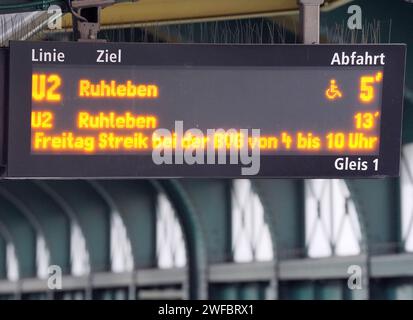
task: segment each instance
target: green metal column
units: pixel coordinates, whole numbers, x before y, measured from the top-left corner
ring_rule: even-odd
[[[196,209],[198,215],[201,222],[207,245],[208,263],[220,263],[233,262],[232,239],[232,203],[231,205],[232,180],[218,179],[203,180],[189,179],[181,181],[184,187]],[[269,284],[253,283],[218,284],[209,286],[210,298],[215,299],[257,299],[265,297],[265,289]]]
[[[137,181],[133,180],[113,180],[107,181],[104,180],[100,181],[88,181],[115,212],[119,214],[125,226],[128,238],[131,244],[135,274],[136,269],[143,268],[156,268],[156,210],[155,205],[157,192],[148,181],[141,180]],[[131,275],[131,283],[129,286],[128,295],[129,299],[136,299],[136,287],[133,281],[134,277]],[[115,290],[113,298],[120,297],[118,296],[124,294],[124,290]]]
[[[202,227],[203,221],[200,220],[197,210],[188,194],[180,182],[171,179],[165,180],[153,181],[154,186],[164,190],[175,207],[182,229],[184,235],[187,253],[188,267],[188,288],[189,292],[188,299],[206,299],[208,295],[207,279],[208,265],[206,243],[204,231]]]
[[[353,298],[362,298],[367,299],[377,295],[374,291],[381,290],[386,291],[388,288],[377,289],[377,286],[370,286],[370,256],[380,254],[401,252],[401,223],[400,200],[400,190],[399,179],[388,179],[363,180],[355,179],[347,180],[347,184],[355,203],[360,218],[364,239],[363,248],[363,253],[365,257],[362,267],[362,279],[363,289],[359,295]]]
[[[182,180],[182,185],[191,200],[193,204],[202,229],[202,232],[205,238],[205,246],[208,264],[215,263],[232,262],[232,256],[231,217],[230,194],[231,181],[227,180],[208,179],[209,181],[192,179]],[[229,299],[233,298],[234,293],[236,296],[238,288],[236,285],[226,284],[212,287],[208,284],[209,298],[214,299],[218,298]]]
[[[275,299],[282,297],[283,291],[280,291],[278,281],[278,261],[283,259],[304,257],[305,253],[305,231],[304,192],[304,184],[302,180],[270,179],[262,180],[258,179],[254,181],[254,185],[264,206],[265,214],[273,242],[274,258],[274,275],[272,281],[273,294]]]
[[[6,256],[7,242],[6,240],[1,233],[1,230],[0,232],[0,279],[5,279],[7,278],[6,261]],[[1,225],[0,227],[1,229]]]
[[[103,180],[98,182],[92,182],[95,187],[115,208],[123,219],[132,248],[135,268],[151,268],[156,267],[156,214],[155,210],[156,190],[146,181],[138,181],[130,180],[118,181],[114,180],[106,181]]]
[[[301,180],[271,179],[258,179],[253,181],[263,203],[272,235],[276,250],[276,255],[279,259],[290,258],[296,258],[305,256],[305,223],[304,200],[304,182]]]
[[[36,217],[41,225],[50,254],[50,265],[57,265],[61,268],[63,273],[70,274],[70,222],[68,218],[50,197],[32,182],[24,180],[8,180],[3,185],[6,189],[21,200]]]
[[[85,238],[89,254],[91,268],[91,272],[110,271],[110,209],[107,205],[91,186],[87,182],[78,180],[62,181],[53,180],[46,182],[69,205],[71,209],[76,215],[84,233]]]
[[[370,180],[366,179],[362,180],[355,179],[351,180],[347,180],[352,196],[356,202],[357,209],[362,216],[365,224],[366,231],[367,247],[371,254],[381,254],[398,252],[401,248],[400,203],[400,188],[398,179],[378,179]]]
[[[232,262],[231,214],[230,195],[230,190],[231,184],[230,180],[219,180],[213,179],[203,180],[187,179],[182,181],[182,184],[189,196],[199,217],[206,240],[206,245],[209,263],[228,262]]]
[[[21,278],[30,277],[36,277],[36,231],[32,224],[27,219],[14,205],[4,198],[0,196],[0,223],[5,225],[9,231],[14,243],[19,267],[19,275]]]
[[[8,280],[7,259],[7,245],[12,245],[15,249],[16,247],[14,240],[10,231],[4,223],[0,219],[0,280]],[[17,298],[20,294],[17,292],[11,292],[9,293],[0,295],[0,300],[7,300]],[[17,267],[19,270],[19,261],[17,261]]]

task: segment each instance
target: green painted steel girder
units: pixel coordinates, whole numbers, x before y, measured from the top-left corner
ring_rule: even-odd
[[[231,189],[231,180],[223,180],[211,179],[205,180],[188,179],[180,181],[194,206],[202,227],[203,233],[205,237],[208,260],[209,263],[218,262],[232,262],[231,213],[230,195]]]
[[[106,180],[89,182],[109,205],[120,214],[126,228],[128,237],[131,244],[135,268],[147,268],[156,267],[156,210],[155,212],[156,191],[148,181],[138,181],[130,180],[126,181],[114,180],[107,181]]]
[[[285,179],[258,179],[252,181],[264,206],[265,216],[269,225],[272,235],[274,252],[277,259],[293,258],[297,258],[305,256],[305,233],[304,190],[304,181],[296,179],[295,180]]]
[[[111,270],[110,259],[110,208],[96,191],[85,181],[76,180],[64,181],[53,180],[45,182],[49,186],[63,199],[75,214],[84,234],[89,255],[91,272],[107,271]]]
[[[16,255],[18,262],[19,276],[23,278],[28,277],[37,277],[36,258],[36,229],[22,212],[11,202],[2,196],[0,196],[0,223],[5,225],[10,234],[13,243],[15,247]]]
[[[42,229],[50,255],[50,264],[60,266],[63,273],[70,273],[70,222],[67,216],[57,204],[43,191],[35,184],[29,181],[12,180],[3,185],[10,193],[19,198],[36,217]]]
[[[6,279],[7,277],[7,245],[11,244],[13,241],[10,233],[6,226],[0,221],[0,279]]]
[[[7,275],[6,272],[6,252],[7,244],[5,240],[1,237],[0,238],[0,279],[5,279]]]
[[[177,215],[181,225],[185,240],[188,264],[188,289],[189,293],[187,298],[192,299],[206,299],[208,295],[207,280],[207,269],[208,265],[207,256],[206,242],[200,219],[190,197],[180,182],[176,180],[170,179],[168,180],[151,180],[154,186],[165,192],[171,201],[176,210]]]
[[[370,255],[375,254],[395,253],[401,251],[401,233],[400,192],[400,184],[399,179],[376,179],[372,180],[366,179],[352,179],[347,181],[352,197],[355,200],[357,209],[364,223],[367,250]]]

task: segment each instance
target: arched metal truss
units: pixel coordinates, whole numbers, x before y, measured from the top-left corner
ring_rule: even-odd
[[[188,274],[188,299],[206,299],[208,294],[206,273],[207,271],[207,264],[206,253],[203,236],[203,231],[201,227],[201,224],[190,199],[185,191],[178,181],[172,180],[162,180],[158,181],[152,180],[153,185],[164,190],[172,202],[176,209],[180,223],[181,223],[187,248]]]
[[[307,258],[305,247],[304,181],[300,180],[252,180],[253,190],[258,194],[264,208],[265,219],[271,235],[273,260],[234,263],[231,241],[231,194],[232,182],[228,180],[111,180],[87,181],[3,181],[0,187],[0,292],[0,298],[87,298],[92,299],[199,298],[326,298],[359,299],[382,296],[384,291],[388,297],[406,296],[406,283],[401,290],[400,277],[413,277],[411,266],[413,255],[402,251],[402,240],[396,220],[398,204],[398,180],[349,180],[347,184],[358,212],[363,239],[361,253],[355,256],[334,256],[318,259]],[[180,268],[158,269],[156,261],[156,197],[160,191],[167,196],[175,210],[184,235],[188,265]],[[114,212],[118,213],[125,227],[133,258],[133,270],[112,273],[110,254],[110,214]],[[50,264],[63,265],[63,287],[61,291],[48,290],[47,279],[38,278],[36,266],[36,238],[43,234],[50,253]],[[69,231],[71,223],[78,223],[84,235],[90,260],[90,275],[75,275],[71,272]],[[18,281],[9,281],[7,277],[5,249],[7,245],[15,246],[20,276]],[[354,291],[347,288],[348,268],[355,265],[362,269],[363,289]]]
[[[10,278],[7,273],[7,261],[6,263],[7,255],[7,248],[11,246],[15,251],[15,242],[12,235],[10,231],[4,223],[0,222],[0,240],[2,263],[0,267],[0,274],[1,278]],[[17,271],[16,269],[17,273],[19,269],[18,261],[16,258],[16,265]]]
[[[71,230],[70,231],[72,235],[75,231],[74,229],[78,232],[80,237],[84,240],[84,230],[70,204],[51,187],[45,182],[40,180],[35,180],[31,182],[46,195],[54,204],[57,208],[56,212],[60,212],[67,220]],[[73,246],[72,240],[69,240],[69,249],[70,260],[67,264],[71,264],[66,269],[62,268],[64,273],[73,274],[78,274],[74,265],[77,263],[70,259],[74,254],[74,250],[78,249]],[[86,247],[88,245],[85,243]],[[87,249],[85,247],[85,252]]]
[[[19,276],[29,276],[36,277],[37,275],[36,251],[38,237],[44,237],[44,231],[38,220],[34,215],[21,200],[12,194],[2,186],[0,186],[0,201],[3,208],[0,212],[0,220],[5,225],[6,225],[15,240],[16,245],[15,248],[18,259],[19,273],[18,271]]]

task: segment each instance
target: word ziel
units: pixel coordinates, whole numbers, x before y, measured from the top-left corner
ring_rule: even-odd
[[[99,49],[101,50],[97,50],[97,57],[96,62],[99,63],[121,63],[122,61],[122,51],[123,50],[119,49],[115,52],[111,52],[107,49]]]

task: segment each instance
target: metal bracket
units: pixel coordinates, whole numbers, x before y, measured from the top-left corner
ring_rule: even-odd
[[[101,9],[105,7],[109,6],[115,3],[115,0],[76,0],[71,2],[71,6],[73,25],[73,29],[76,41],[106,41],[104,40],[98,40],[97,35],[100,29],[101,13]]]
[[[301,32],[302,40],[304,44],[319,44],[320,22],[320,7],[324,2],[324,0],[298,0],[300,5],[300,20]]]

